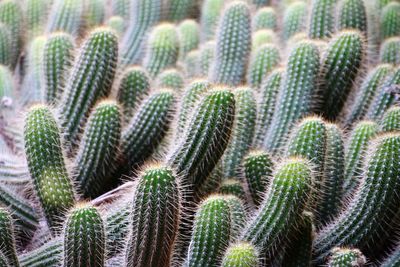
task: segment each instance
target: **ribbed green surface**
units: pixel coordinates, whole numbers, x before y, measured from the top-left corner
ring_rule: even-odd
[[[382,133],[383,132],[400,131],[400,107],[398,106],[394,106],[389,109],[388,109],[379,122],[379,129]]]
[[[178,92],[184,87],[185,81],[183,76],[181,72],[180,72],[176,69],[167,69],[162,72],[157,76],[156,81],[156,87],[159,88],[168,88]]]
[[[197,48],[199,44],[200,38],[199,27],[198,23],[194,20],[189,20],[189,19],[181,22],[177,27],[180,45],[180,50],[179,55],[181,59],[182,59],[186,56],[188,52]],[[191,1],[189,0],[184,0],[187,1]]]
[[[215,42],[214,41],[210,41],[200,46],[199,57],[199,77],[208,76],[209,71],[212,63],[214,59],[215,46]]]
[[[364,4],[364,0],[342,0],[339,5],[338,10],[338,30],[351,29],[357,30],[367,35],[367,18],[366,9]]]
[[[307,17],[307,6],[305,2],[301,1],[295,1],[286,8],[284,13],[282,34],[284,39],[287,40],[289,39],[297,33],[304,31],[306,29]]]
[[[12,48],[12,40],[10,32],[8,28],[9,27],[2,23],[0,23],[0,64],[6,65],[6,66],[11,64]]]
[[[17,255],[16,246],[15,242],[14,235],[13,221],[10,213],[4,208],[0,208],[0,251],[4,256],[7,261],[11,266],[16,267],[20,266],[19,261]]]
[[[21,267],[58,267],[61,265],[63,256],[63,245],[62,238],[54,238],[40,247],[29,252],[21,255],[19,257]]]
[[[169,21],[176,22],[180,21],[187,17],[189,17],[194,8],[196,8],[196,1],[190,0],[169,0],[167,3],[167,17]]]
[[[329,38],[335,29],[335,8],[336,0],[313,0],[312,5],[310,23],[308,31],[308,37],[315,39],[322,39]]]
[[[334,248],[331,253],[332,253],[328,263],[328,267],[350,267],[365,266],[363,265],[367,263],[366,259],[363,255],[358,249],[340,248]]]
[[[200,24],[201,30],[201,38],[202,42],[212,40],[214,37],[220,17],[224,6],[225,1],[223,0],[206,0],[202,3],[201,12]]]
[[[102,25],[105,17],[106,1],[107,0],[86,0],[85,13],[84,19],[85,17],[85,23],[87,27],[92,27]]]
[[[392,1],[383,8],[380,19],[380,26],[381,36],[382,40],[383,40],[390,37],[398,36],[400,33],[400,3],[396,2],[397,1]]]
[[[230,239],[233,243],[233,241],[237,241],[246,224],[248,217],[247,211],[244,204],[244,200],[237,196],[230,194],[225,194],[224,198],[227,202],[230,208],[231,224],[231,230]]]
[[[46,21],[47,23],[48,13],[51,6],[51,1],[47,0],[28,0],[24,2],[26,7],[25,14],[26,22],[25,20],[27,38],[30,40],[42,34],[45,29]]]
[[[246,198],[244,189],[240,181],[236,179],[224,179],[221,184],[218,191],[219,191],[219,193],[227,195],[232,195],[237,197],[243,200],[247,199]]]
[[[239,243],[231,244],[228,248],[222,260],[221,267],[255,267],[259,266],[259,255],[257,249],[252,245],[246,242],[237,242]]]
[[[253,31],[256,31],[262,29],[267,29],[276,30],[277,26],[277,15],[275,9],[271,7],[265,7],[258,9],[255,15],[252,19],[252,23]]]
[[[77,36],[83,23],[84,6],[84,2],[80,0],[55,0],[50,10],[49,15],[47,22],[47,26],[46,31],[49,33],[61,31]]]
[[[379,58],[381,63],[387,63],[391,64],[396,65],[400,64],[400,37],[393,37],[386,39],[381,45]]]

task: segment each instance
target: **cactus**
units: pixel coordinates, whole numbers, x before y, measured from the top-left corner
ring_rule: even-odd
[[[225,177],[235,177],[239,172],[239,167],[243,158],[250,148],[253,138],[256,120],[256,103],[251,89],[246,87],[238,87],[233,91],[235,96],[235,116],[231,139],[227,147],[222,160],[222,164]]]
[[[104,20],[105,14],[105,0],[88,0],[87,2],[86,0],[85,15],[85,24],[89,27],[98,26],[102,24]]]
[[[89,118],[80,146],[80,148],[75,158],[74,167],[75,165],[75,175],[79,183],[84,196],[94,198],[104,191],[108,187],[107,181],[109,174],[113,170],[120,140],[121,123],[119,106],[114,101],[106,100],[96,105]]]
[[[131,10],[130,5],[131,0],[113,0],[115,1],[111,1],[111,8],[112,12],[111,13],[115,16],[120,16],[125,19],[126,18],[129,16]]]
[[[253,145],[257,147],[262,147],[265,139],[266,134],[271,122],[275,109],[275,105],[279,89],[281,85],[283,74],[284,76],[284,69],[280,68],[272,71],[263,81],[259,89],[260,95],[257,101],[258,106],[257,111],[257,120],[254,138]]]
[[[248,188],[250,192],[251,198],[255,205],[260,205],[262,201],[262,197],[267,190],[268,187],[272,180],[272,173],[274,165],[270,155],[266,152],[261,150],[253,150],[248,153],[243,162],[243,174],[245,178]]]
[[[104,266],[105,258],[105,234],[104,223],[98,210],[92,206],[83,204],[80,204],[72,210],[68,215],[64,226],[63,233],[64,251],[63,266],[90,267]]]
[[[313,39],[322,39],[329,38],[334,31],[335,27],[335,21],[334,12],[336,1],[334,0],[312,0],[312,8],[310,16],[310,25],[308,31],[308,36]]]
[[[360,267],[364,266],[365,263],[366,265],[366,260],[363,254],[357,249],[339,248],[336,248],[332,249],[332,255],[329,260],[328,265],[328,267]]]
[[[259,253],[255,247],[249,243],[245,242],[240,242],[230,245],[226,251],[221,264],[221,267],[236,267],[240,266],[245,267],[255,267],[259,266]]]
[[[4,65],[8,65],[7,66],[11,64],[11,60],[12,46],[10,32],[8,28],[5,24],[1,23],[0,24],[0,64]]]
[[[47,221],[53,232],[60,221],[62,221],[65,211],[72,207],[75,201],[73,186],[66,168],[60,137],[60,132],[54,117],[48,107],[41,105],[35,105],[30,109],[25,120],[24,138],[25,140],[25,151],[27,158],[30,174],[33,182]]]
[[[349,137],[345,155],[345,180],[343,186],[345,195],[354,191],[357,186],[359,182],[358,177],[361,173],[363,165],[363,160],[366,155],[369,141],[377,134],[378,128],[377,124],[371,121],[362,121],[356,124]]]
[[[133,198],[131,234],[127,243],[125,255],[126,261],[126,266],[168,266],[178,226],[180,213],[180,196],[179,183],[176,177],[170,169],[161,165],[156,164],[146,168],[139,178],[137,187]]]
[[[0,251],[3,255],[8,263],[12,266],[19,267],[19,261],[17,255],[16,246],[15,242],[14,235],[13,221],[10,213],[4,208],[0,208]]]
[[[276,12],[273,8],[269,7],[264,7],[259,9],[258,9],[253,19],[252,20],[252,25],[253,31],[264,29],[276,30],[277,28],[277,16]]]
[[[395,212],[393,208],[397,206],[399,202],[399,198],[396,192],[400,185],[397,178],[398,176],[400,153],[400,136],[395,133],[391,133],[378,136],[370,147],[370,151],[367,159],[364,165],[364,170],[361,183],[353,197],[347,206],[333,222],[320,230],[317,235],[314,246],[315,250],[316,259],[319,263],[328,255],[331,248],[337,246],[347,246],[358,247],[363,251],[374,244],[376,237],[385,238],[390,232],[392,225]]]
[[[183,76],[178,70],[174,69],[168,69],[162,72],[157,76],[156,85],[159,88],[169,88],[175,91],[180,91],[184,86],[184,78]]]
[[[218,22],[224,6],[224,1],[222,0],[205,0],[202,5],[200,23],[201,30],[201,34],[200,39],[201,37],[202,42],[209,41],[214,38],[215,32],[217,28]]]
[[[225,8],[224,12],[218,25],[218,31],[216,37],[216,42],[214,58],[209,74],[210,81],[216,83],[221,83],[233,86],[236,86],[243,81],[250,51],[251,41],[251,32],[250,11],[247,4],[239,1],[235,1]]]
[[[252,46],[251,50],[253,51],[257,51],[260,47],[266,44],[275,44],[277,41],[277,37],[275,33],[271,30],[257,30],[259,31],[255,31],[252,35]]]
[[[252,88],[259,88],[264,78],[270,71],[274,69],[274,68],[280,61],[280,55],[279,51],[275,45],[270,44],[266,44],[259,47],[256,51],[252,52],[250,59],[250,62],[247,74],[247,80],[249,84],[250,84]]]
[[[74,47],[74,43],[73,39],[70,35],[63,33],[55,33],[50,35],[46,42],[44,46],[43,59],[44,86],[45,88],[45,98],[47,103],[54,103],[58,97],[60,97],[62,93],[62,89],[65,84],[65,77],[72,63],[73,57]]]
[[[208,75],[211,65],[214,59],[215,43],[214,41],[209,41],[201,46],[200,49],[199,54],[200,52],[199,59],[199,75],[200,77]]]
[[[21,255],[19,258],[21,267],[55,267],[59,266],[62,261],[63,249],[63,243],[61,238],[54,238],[40,247],[29,252]]]
[[[84,3],[80,0],[55,0],[49,13],[49,18],[48,18],[46,31],[49,33],[60,31],[65,32],[77,37],[83,22],[84,7]]]
[[[28,41],[42,34],[44,30],[47,19],[51,1],[45,0],[27,0],[25,4],[26,4],[26,28]]]
[[[169,0],[167,3],[167,16],[169,21],[171,21],[175,22],[180,21],[187,17],[190,13],[195,5],[196,5],[195,1],[189,0]]]
[[[185,70],[185,76],[188,78],[194,78],[197,76],[199,76],[199,66],[200,62],[199,61],[200,57],[200,53],[199,49],[195,49],[186,54],[185,58],[183,59],[183,63]]]
[[[146,69],[151,77],[157,76],[163,69],[174,66],[178,58],[179,50],[179,42],[177,33],[174,25],[167,23],[163,23],[165,24],[160,24],[153,29],[149,37],[147,50],[143,60],[143,65]]]
[[[125,28],[125,21],[123,17],[119,16],[112,16],[107,20],[106,25],[115,31],[119,37],[123,35]]]
[[[398,36],[400,33],[400,3],[393,1],[392,1],[383,8],[380,19],[380,23],[381,39],[383,40],[390,37]]]
[[[321,84],[320,88],[323,99],[322,112],[327,119],[335,119],[341,110],[352,87],[354,81],[362,66],[362,62],[364,57],[365,47],[364,41],[362,36],[358,31],[350,30],[346,30],[340,32],[332,38],[328,45],[328,47],[323,56],[320,77]]]
[[[273,251],[281,241],[285,240],[289,229],[298,224],[301,220],[301,214],[309,201],[309,196],[313,179],[312,175],[312,171],[306,160],[299,158],[290,158],[285,160],[278,166],[271,184],[267,192],[265,193],[263,202],[260,206],[256,213],[246,226],[242,234],[242,240],[250,242],[270,255],[275,251]]]
[[[292,50],[288,60],[288,64],[281,88],[276,101],[276,109],[271,120],[271,124],[266,137],[266,148],[274,153],[282,146],[287,134],[290,130],[291,126],[303,117],[311,113],[314,109],[315,104],[316,84],[319,65],[319,56],[317,47],[309,42],[301,42]]]
[[[395,249],[391,252],[389,256],[385,258],[383,262],[382,262],[380,266],[383,267],[393,267],[398,266],[398,265],[400,262],[400,252],[398,244]]]
[[[305,2],[301,1],[296,1],[291,4],[285,10],[283,21],[283,27],[282,31],[283,37],[286,40],[290,39],[293,36],[297,33],[304,31],[306,29],[307,11],[307,6]]]
[[[379,59],[381,63],[387,63],[391,64],[396,65],[400,64],[400,37],[392,37],[387,39],[381,44]]]
[[[353,103],[351,103],[350,108],[346,117],[344,124],[349,126],[361,119],[365,116],[371,103],[379,88],[382,84],[385,78],[391,73],[392,69],[391,65],[387,64],[381,64],[376,67],[370,71],[363,81],[359,89],[354,97]]]
[[[237,196],[230,194],[226,194],[225,193],[224,198],[227,202],[230,208],[231,223],[231,227],[230,240],[232,241],[237,240],[245,225],[247,221],[247,212],[243,203],[243,200],[241,199]]]
[[[216,266],[221,260],[229,242],[232,228],[231,213],[230,207],[226,199],[222,196],[215,195],[207,198],[201,203],[197,210],[191,239],[186,259],[185,266],[189,267],[196,266],[202,266],[207,267]]]
[[[242,185],[240,181],[236,179],[224,179],[219,188],[219,193],[221,194],[232,195],[244,200],[245,200],[245,192]]]
[[[64,94],[60,104],[61,121],[66,135],[66,139],[73,144],[77,141],[77,137],[79,133],[79,128],[83,125],[87,115],[97,100],[108,95],[109,93],[116,69],[116,64],[118,53],[117,38],[113,32],[106,28],[97,28],[91,32],[82,45],[80,52],[73,64],[72,69],[67,81]]]
[[[357,30],[367,35],[367,17],[365,5],[363,0],[342,0],[339,7],[338,14],[338,30],[351,29]]]
[[[200,40],[199,31],[199,26],[195,20],[184,20],[178,25],[177,30],[178,31],[180,52],[179,54],[181,59],[182,59],[186,56],[188,52],[197,48],[199,44],[199,38]]]
[[[387,111],[383,116],[379,123],[379,129],[382,133],[383,132],[400,131],[400,107],[396,106],[394,106],[387,110]]]

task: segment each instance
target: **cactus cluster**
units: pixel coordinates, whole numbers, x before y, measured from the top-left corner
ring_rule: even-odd
[[[323,267],[400,266],[400,97],[400,4],[398,0],[77,0],[0,0],[0,267]]]

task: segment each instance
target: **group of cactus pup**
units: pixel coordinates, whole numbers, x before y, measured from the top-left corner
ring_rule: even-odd
[[[400,267],[400,2],[395,0],[0,0],[0,267],[309,267],[313,266],[346,267],[378,266]]]

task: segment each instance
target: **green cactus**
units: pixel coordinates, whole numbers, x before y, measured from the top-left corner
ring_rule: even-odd
[[[225,193],[224,198],[227,202],[230,208],[231,223],[231,227],[230,240],[232,241],[236,241],[240,235],[246,224],[247,220],[247,213],[245,207],[243,203],[244,200],[237,196],[230,194],[226,194]]]
[[[40,247],[29,252],[21,255],[19,258],[21,267],[59,267],[62,261],[63,251],[63,243],[61,238],[54,238]]]
[[[218,190],[220,194],[231,195],[235,196],[243,200],[245,200],[245,192],[243,187],[240,181],[236,179],[227,179],[223,180]]]
[[[0,22],[0,64],[8,66],[11,64],[11,60],[12,46],[10,32],[7,26],[4,24]]]
[[[363,166],[363,161],[365,156],[367,152],[368,144],[373,137],[377,134],[378,130],[378,126],[375,122],[369,121],[362,121],[356,124],[350,135],[346,149],[345,166],[345,180],[343,186],[345,195],[349,194],[354,191],[359,183],[358,177],[361,173]]]
[[[169,88],[175,91],[179,91],[184,87],[184,83],[185,83],[183,75],[176,69],[167,69],[162,72],[157,76],[156,81],[156,87],[159,88]]]
[[[400,37],[392,37],[387,39],[381,44],[379,59],[381,63],[386,63],[396,65],[400,64]]]
[[[59,222],[63,220],[63,216],[66,211],[74,205],[75,197],[72,182],[67,171],[60,138],[60,132],[56,122],[51,112],[48,107],[41,105],[36,105],[30,109],[25,120],[24,138],[25,140],[25,151],[27,158],[30,174],[33,182],[47,221],[53,232],[56,231]]]
[[[313,44],[309,42],[300,42],[291,52],[288,61],[285,77],[276,101],[276,109],[271,120],[271,123],[266,136],[266,141],[265,145],[268,150],[275,152],[280,149],[289,131],[291,126],[303,117],[308,115],[315,110],[315,101],[317,76],[319,68],[319,55],[317,47]]]
[[[384,7],[382,11],[380,19],[380,23],[381,39],[384,40],[391,37],[398,36],[400,33],[400,3],[399,3],[395,1],[392,1]]]
[[[128,168],[148,158],[160,143],[165,135],[171,120],[171,115],[174,99],[173,93],[168,89],[163,89],[153,93],[142,103],[134,117],[130,121],[128,126],[123,130],[121,138],[121,152],[125,160],[128,164]]]
[[[354,97],[354,99],[350,105],[350,109],[347,113],[344,123],[344,125],[349,126],[363,118],[366,114],[371,103],[378,90],[382,84],[385,78],[390,74],[392,70],[392,66],[388,64],[381,64],[376,67],[370,71],[364,79],[360,87]]]
[[[214,60],[215,43],[214,41],[210,41],[200,46],[199,54],[199,75],[200,77],[207,76],[210,70],[211,64]]]
[[[0,251],[4,256],[8,263],[12,266],[18,267],[20,266],[19,261],[17,256],[16,245],[14,235],[13,220],[10,213],[4,208],[0,208]]]
[[[179,144],[166,159],[182,178],[184,184],[194,189],[200,188],[214,168],[219,160],[222,156],[228,144],[229,139],[233,126],[235,110],[235,95],[225,88],[213,87],[199,103],[192,116],[184,134]]]
[[[86,0],[85,12],[85,23],[87,27],[92,27],[101,25],[103,23],[105,15],[105,9],[106,1],[104,0]]]
[[[197,22],[194,20],[188,19],[183,21],[178,25],[177,29],[179,38],[180,47],[180,51],[179,55],[182,60],[187,54],[190,51],[198,48],[200,38],[199,31],[199,26]]]
[[[49,18],[48,18],[46,31],[49,33],[60,31],[68,33],[74,36],[78,35],[83,23],[84,7],[84,2],[80,0],[55,0],[49,13]]]
[[[130,15],[130,11],[132,11],[131,6],[130,0],[113,0],[112,2],[111,0],[111,5],[112,15],[116,16],[120,16],[125,19]]]
[[[400,131],[400,107],[398,106],[394,106],[390,108],[389,108],[385,114],[383,116],[379,123],[379,129],[382,133],[383,132]]]
[[[19,3],[15,0],[5,0],[0,3],[0,22],[4,24],[9,29],[10,35],[9,35],[11,43],[10,60],[10,65],[12,69],[14,68],[17,63],[22,46],[23,17],[23,14]]]
[[[395,133],[390,133],[379,136],[375,139],[370,147],[370,151],[367,159],[364,164],[362,180],[353,197],[347,206],[335,220],[331,224],[324,227],[318,232],[315,242],[314,249],[317,262],[321,262],[328,255],[331,248],[337,246],[348,246],[357,247],[364,251],[374,244],[378,237],[384,240],[390,235],[390,228],[393,227],[393,222],[397,206],[400,200],[397,193],[400,188],[400,184],[397,178],[399,174],[400,165],[400,136]]]
[[[194,226],[188,252],[186,259],[185,266],[190,267],[198,266],[199,267],[207,267],[216,266],[221,260],[229,242],[232,229],[231,212],[230,207],[226,199],[223,196],[215,195],[209,197],[202,202],[198,208],[196,214],[194,221]]]
[[[185,71],[185,76],[188,78],[194,78],[198,76],[199,76],[199,67],[200,61],[199,63],[200,57],[200,51],[198,48],[187,53],[184,59],[183,58],[183,63]]]
[[[279,63],[281,59],[280,54],[278,49],[275,45],[271,44],[266,44],[261,46],[255,51],[251,53],[250,61],[247,73],[247,80],[249,84],[253,88],[259,88],[263,80],[269,72],[273,70]]]
[[[97,28],[91,32],[82,45],[79,53],[74,63],[66,84],[64,93],[60,105],[61,121],[66,135],[66,139],[74,145],[78,137],[80,128],[84,123],[87,115],[97,100],[108,95],[111,89],[111,85],[116,71],[116,64],[118,53],[117,38],[113,32],[107,28]]]
[[[123,17],[119,16],[112,16],[107,20],[106,25],[115,31],[118,35],[120,38],[123,34],[125,29],[125,21]]]
[[[252,20],[252,25],[253,31],[264,29],[276,30],[277,28],[277,15],[275,9],[271,7],[265,7],[258,9],[253,19]]]
[[[331,253],[332,253],[328,263],[328,267],[360,267],[364,266],[365,263],[366,265],[366,259],[362,253],[358,249],[338,248],[334,248]]]
[[[89,197],[93,198],[104,192],[108,188],[107,180],[114,167],[120,141],[121,124],[120,111],[118,106],[115,101],[109,100],[104,100],[95,106],[90,116],[77,154],[74,161],[75,176],[78,181],[84,197]]]
[[[174,67],[178,59],[179,49],[179,39],[174,25],[167,23],[157,25],[151,32],[148,41],[147,50],[143,60],[143,65],[151,77],[155,77],[163,70],[169,67]]]
[[[366,8],[364,4],[364,0],[341,0],[338,10],[338,30],[351,29],[357,30],[361,32],[366,35],[367,33],[367,19]]]
[[[295,1],[286,8],[284,14],[283,22],[283,26],[282,32],[284,40],[288,40],[297,33],[301,32],[306,30],[307,16],[307,6],[305,2],[301,1]]]
[[[252,36],[252,45],[251,50],[254,53],[262,46],[267,44],[271,44],[272,45],[277,43],[277,38],[276,34],[272,30],[268,30],[262,29],[263,30],[258,30],[253,33]]]
[[[173,22],[177,22],[182,20],[189,16],[190,13],[193,8],[196,4],[196,2],[192,0],[169,0],[167,4],[167,8],[168,20]]]
[[[343,106],[352,87],[354,81],[362,66],[362,62],[364,58],[365,48],[364,40],[362,36],[358,31],[350,30],[345,30],[340,32],[332,38],[328,45],[328,47],[323,56],[320,77],[320,89],[322,97],[322,112],[326,118],[334,120],[341,111]]]
[[[277,247],[287,236],[289,230],[301,221],[303,211],[309,201],[309,196],[311,192],[311,187],[313,178],[311,169],[306,160],[299,158],[290,158],[285,160],[278,166],[268,190],[264,195],[264,199],[256,213],[246,226],[242,234],[242,240],[250,242],[270,255],[272,255]]]
[[[272,173],[274,166],[273,162],[270,155],[266,152],[261,150],[251,150],[248,154],[244,159],[243,164],[243,174],[245,178],[253,203],[257,206],[261,204],[263,196],[272,180]]]
[[[243,81],[250,53],[251,41],[251,26],[249,6],[244,2],[236,1],[228,5],[224,10],[224,12],[218,25],[218,32],[216,36],[216,42],[214,58],[209,74],[210,81],[214,83],[221,83],[233,86],[237,86]]]
[[[51,1],[45,0],[27,0],[25,4],[26,6],[26,33],[28,40],[30,40],[42,34],[44,31],[47,20],[48,15]]]
[[[313,39],[324,39],[329,38],[335,29],[335,13],[334,15],[336,0],[312,0],[312,7],[310,17],[310,23],[308,31],[308,36]]]
[[[43,59],[44,86],[45,88],[45,98],[47,103],[54,103],[58,97],[60,97],[62,93],[62,89],[65,84],[65,77],[72,63],[75,44],[73,38],[69,34],[63,33],[55,33],[50,35],[46,42],[44,46]]]
[[[238,87],[233,91],[235,98],[235,114],[234,125],[233,125],[231,138],[225,152],[222,160],[222,164],[225,177],[236,177],[239,173],[239,167],[243,158],[247,153],[250,148],[253,138],[256,120],[256,102],[251,88],[245,87]]]
[[[122,113],[124,117],[124,122],[127,123],[130,121],[134,114],[134,112],[137,107],[143,99],[150,91],[150,81],[148,76],[146,72],[143,68],[137,66],[133,66],[126,69],[122,75],[120,81],[119,81],[117,98],[119,102],[122,106]]]
[[[269,75],[265,77],[260,87],[259,92],[259,97],[257,100],[258,104],[257,113],[257,120],[254,138],[253,145],[257,147],[263,147],[265,137],[271,122],[275,109],[275,105],[277,97],[284,73],[284,69],[279,68],[272,71]]]
[[[229,246],[224,255],[221,265],[221,267],[239,267],[237,266],[246,267],[255,267],[259,266],[259,253],[255,247],[249,243],[245,242],[238,242]]]
[[[384,259],[380,266],[383,267],[395,267],[399,265],[400,261],[400,250],[398,244],[395,249],[391,252],[389,256]]]
[[[139,178],[137,187],[134,194],[131,218],[132,218],[131,233],[127,245],[125,254],[126,262],[126,266],[130,267],[137,266],[168,266],[170,259],[179,221],[180,213],[180,194],[179,185],[176,177],[170,169],[161,165],[157,165],[147,167]]]
[[[99,267],[104,266],[106,253],[105,248],[106,243],[105,238],[105,229],[103,220],[98,210],[93,206],[86,204],[80,204],[72,210],[68,215],[64,225],[63,234],[63,239],[64,245],[63,249],[64,253],[63,262],[63,267]]]
[[[201,32],[201,38],[202,42],[210,41],[214,38],[218,23],[224,6],[225,1],[223,0],[205,0],[202,5],[201,12],[200,24]]]

